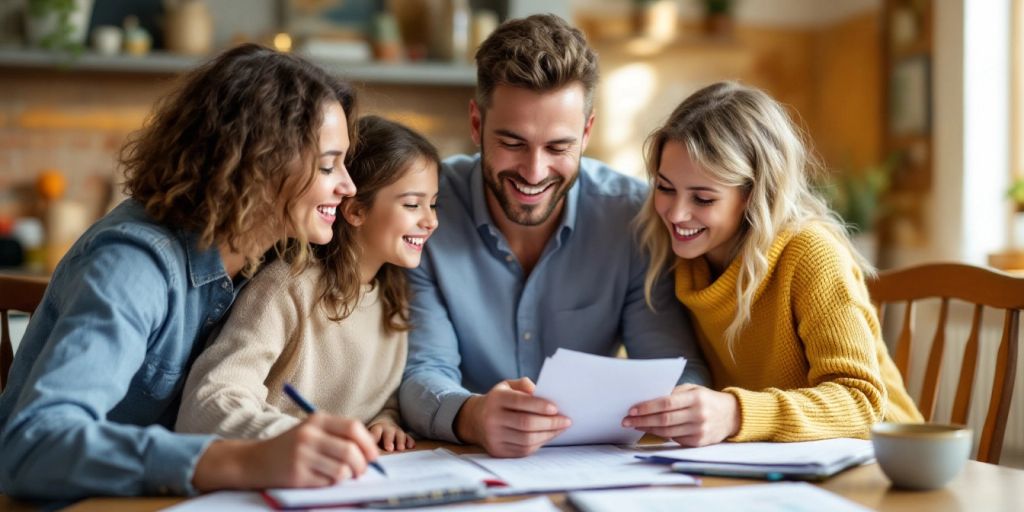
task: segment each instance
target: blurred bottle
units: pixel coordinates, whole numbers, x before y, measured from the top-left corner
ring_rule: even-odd
[[[46,271],[52,273],[69,248],[88,227],[91,221],[88,209],[81,203],[63,198],[66,182],[62,173],[54,168],[42,172],[37,179],[37,190],[43,202],[44,207],[46,239],[44,251],[44,265]]]
[[[144,56],[151,50],[152,39],[148,31],[141,26],[138,17],[130,15],[124,18],[124,49],[127,54],[135,56]]]
[[[470,11],[468,0],[440,0],[439,5],[433,5],[437,10],[431,32],[431,55],[434,59],[444,61],[465,62],[469,50],[470,32]]]
[[[179,54],[203,56],[212,50],[214,29],[213,20],[206,3],[201,0],[165,0],[166,19],[165,28],[165,37],[168,50]]]
[[[12,231],[12,235],[20,244],[24,252],[23,264],[28,271],[35,272],[41,272],[44,270],[45,256],[45,234],[43,224],[40,219],[33,217],[23,217],[15,220]]]

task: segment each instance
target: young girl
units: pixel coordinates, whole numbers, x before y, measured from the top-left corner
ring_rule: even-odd
[[[699,339],[710,366],[717,391],[693,385],[681,385],[669,398],[637,404],[622,423],[688,445],[704,445],[723,441],[798,441],[837,437],[867,437],[871,424],[880,421],[922,421],[881,338],[876,314],[865,287],[864,274],[873,270],[852,248],[843,226],[808,185],[809,156],[798,132],[781,106],[762,91],[733,83],[718,83],[700,90],[683,102],[648,140],[647,157],[652,190],[642,217],[644,243],[653,258],[646,279],[647,291],[661,271],[674,267],[677,298],[691,311]]]
[[[305,415],[281,390],[288,381],[318,408],[329,413],[350,416],[366,423],[379,446],[388,451],[413,448],[414,440],[399,427],[397,393],[407,354],[408,302],[404,269],[418,266],[424,245],[438,224],[435,212],[439,160],[435,149],[423,137],[403,126],[374,116],[361,118],[357,128],[359,140],[349,172],[359,192],[341,208],[344,218],[335,223],[332,242],[318,249],[319,260],[296,277],[286,263],[274,262],[244,290],[220,334],[196,362],[187,382],[177,424],[178,431],[214,433],[231,438],[268,438],[295,426]]]
[[[0,492],[19,497],[65,500],[100,495],[186,494],[215,489],[325,485],[347,475],[362,473],[378,452],[364,426],[345,418],[319,414],[275,438],[260,442],[216,440],[214,436],[172,434],[180,391],[200,343],[228,310],[240,288],[259,266],[262,256],[273,247],[300,265],[310,242],[322,244],[330,240],[334,209],[355,191],[342,163],[349,144],[349,124],[356,101],[351,87],[302,59],[254,45],[244,45],[228,51],[185,76],[180,87],[158,104],[152,117],[121,153],[129,198],[84,233],[56,268],[40,307],[32,317],[10,372],[10,385],[0,397]]]

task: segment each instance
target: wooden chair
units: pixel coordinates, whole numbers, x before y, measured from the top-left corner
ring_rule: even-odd
[[[13,310],[33,313],[42,300],[48,282],[46,278],[25,277],[0,274],[0,392],[6,387],[9,372],[14,355],[9,322],[9,312]]]
[[[941,263],[880,272],[877,277],[868,281],[868,289],[882,321],[887,303],[905,303],[902,325],[895,349],[894,360],[902,375],[907,379],[913,333],[912,320],[914,301],[929,298],[941,298],[938,322],[928,357],[919,407],[926,420],[931,421],[934,413],[950,300],[954,299],[974,304],[972,325],[965,347],[950,422],[966,426],[977,362],[983,309],[987,307],[1005,310],[1001,342],[998,349],[992,391],[976,459],[982,462],[999,463],[1015,379],[1018,345],[1020,313],[1024,306],[1024,278],[994,270],[965,264]]]

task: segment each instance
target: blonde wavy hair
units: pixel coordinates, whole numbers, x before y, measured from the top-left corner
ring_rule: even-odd
[[[244,44],[226,51],[185,76],[173,92],[160,100],[144,127],[132,135],[120,154],[125,192],[141,203],[154,221],[198,234],[202,248],[223,244],[246,257],[244,275],[251,276],[263,261],[269,239],[277,240],[273,252],[291,262],[296,273],[309,261],[309,246],[304,228],[293,221],[294,202],[314,183],[319,149],[319,134],[325,102],[339,101],[348,121],[350,137],[354,138],[355,92],[350,85],[301,58],[254,44]]]
[[[654,207],[655,184],[665,143],[671,141],[683,144],[694,162],[715,181],[725,186],[742,188],[748,197],[741,228],[742,235],[733,255],[741,260],[736,290],[737,313],[725,334],[730,346],[749,319],[755,291],[768,272],[768,250],[780,233],[798,231],[810,223],[817,223],[829,231],[853,256],[865,275],[873,275],[875,269],[852,247],[845,226],[839,218],[813,190],[811,176],[822,169],[805,137],[780,104],[763,91],[734,82],[719,82],[701,89],[682,102],[672,113],[665,124],[653,132],[645,142],[646,172],[652,188],[638,220],[641,240],[651,259],[645,278],[645,298],[652,309],[651,289],[663,273],[674,269],[678,260],[673,257],[670,234]]]

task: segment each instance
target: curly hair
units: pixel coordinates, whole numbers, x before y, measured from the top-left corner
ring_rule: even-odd
[[[645,144],[646,169],[652,190],[638,218],[643,245],[650,255],[651,262],[645,277],[645,296],[650,306],[652,287],[662,272],[674,266],[670,236],[654,207],[654,188],[664,146],[669,140],[683,144],[694,162],[714,180],[726,186],[739,187],[749,195],[741,226],[741,241],[732,257],[740,257],[742,262],[737,283],[737,314],[725,333],[731,344],[748,320],[755,292],[768,271],[768,250],[778,236],[785,231],[798,231],[809,223],[821,224],[848,250],[866,275],[873,275],[874,269],[852,246],[844,224],[812,187],[810,176],[822,169],[806,138],[779,103],[761,90],[732,82],[719,82],[697,91],[681,103],[671,114],[665,124],[650,135]]]
[[[589,116],[592,111],[594,92],[598,79],[597,55],[588,44],[582,32],[571,26],[560,17],[550,14],[541,14],[507,21],[500,26],[481,44],[475,55],[477,70],[476,102],[482,110],[489,108],[492,94],[495,87],[503,84],[539,92],[551,91],[575,82],[582,83],[585,96],[584,115]]]
[[[119,160],[125,177],[124,192],[143,204],[148,214],[158,222],[197,233],[204,248],[220,243],[245,256],[244,275],[251,275],[258,267],[267,248],[266,240],[278,240],[274,246],[277,255],[287,254],[297,268],[308,261],[308,244],[304,228],[291,220],[295,200],[314,182],[324,102],[339,101],[351,128],[356,99],[353,87],[303,59],[253,44],[242,44],[223,53],[184,76],[175,91],[160,100],[142,129],[133,134],[121,151]]]
[[[370,209],[379,191],[401,179],[418,159],[425,160],[437,169],[440,164],[438,152],[423,136],[401,124],[375,116],[366,116],[358,120],[356,129],[359,133],[360,143],[349,155],[347,161],[348,172],[358,192],[350,201],[359,208]],[[320,300],[332,320],[339,321],[350,315],[356,305],[362,285],[359,270],[360,247],[356,237],[358,228],[346,222],[340,215],[333,225],[334,235],[328,245],[314,246],[313,251],[324,266],[324,275],[320,287]],[[404,269],[385,263],[375,275],[374,285],[380,287],[379,295],[382,301],[385,329],[391,331],[406,331],[410,329],[408,306],[409,296]]]

